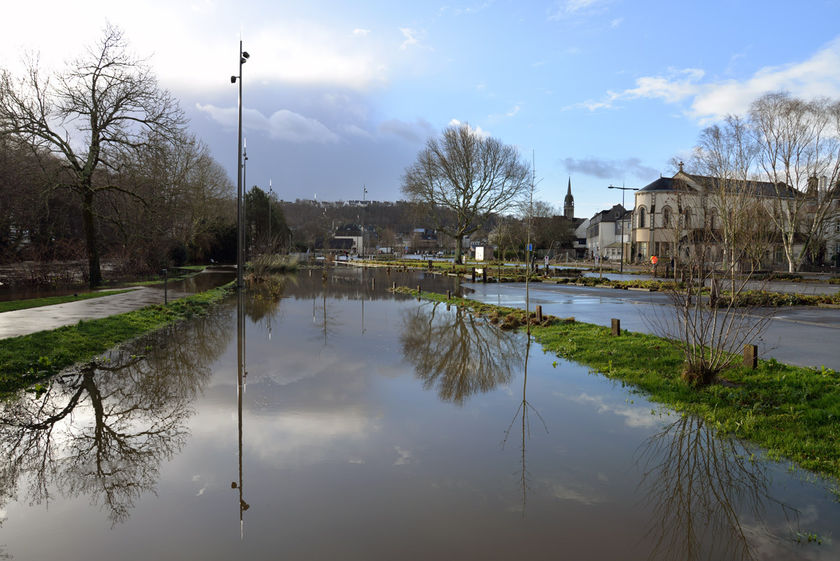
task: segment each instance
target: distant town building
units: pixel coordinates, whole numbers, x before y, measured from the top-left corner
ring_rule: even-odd
[[[569,220],[574,220],[574,200],[573,196],[571,192],[571,180],[569,176],[567,191],[564,201],[564,210],[563,208],[564,216]]]

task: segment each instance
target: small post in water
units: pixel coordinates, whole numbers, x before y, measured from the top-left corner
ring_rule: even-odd
[[[538,322],[541,323],[543,322],[543,316],[542,309],[541,305],[537,305],[536,308],[536,317]]]

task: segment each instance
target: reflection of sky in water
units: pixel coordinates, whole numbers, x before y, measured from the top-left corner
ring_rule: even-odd
[[[20,502],[7,501],[0,543],[20,559],[146,559],[151,557],[190,559],[272,558],[317,559],[379,559],[406,558],[556,559],[559,554],[574,559],[647,559],[657,538],[650,517],[656,508],[642,500],[641,473],[652,466],[640,464],[640,447],[677,417],[581,367],[560,361],[532,346],[528,368],[527,399],[532,411],[524,440],[516,413],[523,398],[521,357],[509,380],[497,376],[498,385],[449,384],[463,393],[459,402],[439,399],[441,385],[452,381],[435,378],[426,390],[417,369],[423,350],[404,355],[409,340],[403,332],[419,304],[411,299],[391,300],[381,289],[391,284],[386,276],[377,277],[378,300],[362,289],[358,271],[342,271],[342,280],[327,285],[339,297],[322,298],[320,276],[302,278],[274,308],[267,299],[247,320],[247,382],[243,396],[243,496],[251,507],[244,515],[244,541],[239,539],[238,493],[230,485],[238,480],[235,309],[224,314],[225,329],[234,334],[206,355],[209,376],[190,405],[196,412],[185,421],[189,436],[181,452],[161,463],[155,491],[139,497],[127,521],[110,529],[103,512],[84,497],[52,496],[49,507],[28,505],[19,484]],[[743,504],[742,528],[757,558],[837,558],[837,545],[795,546],[790,538],[797,529],[825,533],[836,527],[840,508],[820,487],[791,478],[781,466],[770,466],[768,494],[800,509],[798,516],[786,516],[774,502],[755,516]],[[439,305],[428,322],[440,322],[442,335],[465,327],[447,324],[455,315]],[[312,321],[313,301],[317,312],[328,318],[326,345],[323,325]],[[90,411],[79,410],[79,419],[89,420]],[[466,355],[469,364],[490,364]],[[523,506],[523,480],[528,500]]]

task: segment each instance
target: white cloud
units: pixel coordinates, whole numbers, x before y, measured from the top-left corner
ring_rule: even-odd
[[[472,133],[482,138],[486,138],[490,136],[489,132],[484,130],[479,126],[473,127],[468,123],[464,123],[469,129]],[[461,126],[462,122],[457,119],[453,118],[448,124],[448,126],[455,127]]]
[[[587,16],[602,13],[606,10],[606,6],[611,0],[564,0],[556,3],[554,8],[549,14],[549,20],[560,20],[572,17]]]
[[[243,121],[246,129],[267,132],[271,138],[294,143],[331,143],[339,141],[340,137],[319,121],[285,109],[279,110],[267,117],[257,110],[247,108],[243,113]],[[196,104],[197,109],[208,114],[211,118],[225,127],[231,129],[238,125],[238,112],[236,107],[220,108],[210,104],[204,105]]]
[[[565,107],[564,109],[585,108],[591,111],[615,107],[616,101],[638,99],[658,99],[670,104],[689,102],[685,113],[701,123],[718,120],[729,114],[744,114],[755,99],[766,93],[776,91],[786,91],[795,96],[807,99],[818,97],[840,97],[840,38],[836,38],[803,62],[761,68],[750,77],[742,80],[711,80],[704,82],[707,74],[702,69],[690,68],[670,71],[664,75],[639,77],[635,82],[635,87],[618,92],[608,91],[606,96],[599,100],[589,100]]]
[[[412,455],[411,451],[403,449],[398,446],[394,446],[395,450],[398,456],[393,465],[396,466],[406,465],[412,462]]]
[[[13,67],[25,50],[38,50],[46,69],[60,68],[67,59],[80,54],[101,35],[106,19],[90,14],[107,14],[107,21],[124,30],[131,49],[142,57],[147,57],[164,87],[178,91],[200,91],[229,89],[228,76],[238,73],[237,50],[240,37],[251,58],[242,70],[246,83],[282,81],[297,84],[333,85],[364,90],[387,83],[389,71],[398,55],[394,44],[388,45],[384,39],[359,41],[370,30],[358,28],[351,33],[316,19],[288,18],[276,10],[261,10],[259,15],[244,12],[236,4],[203,0],[181,3],[164,0],[148,0],[142,9],[131,3],[86,0],[82,11],[74,3],[47,1],[49,17],[32,20],[31,7],[14,3],[3,13],[7,21],[24,21],[26,25],[8,26],[0,38],[0,66]]]
[[[652,428],[661,426],[662,422],[659,416],[651,414],[650,410],[639,407],[632,407],[624,405],[610,404],[606,403],[602,396],[591,396],[585,393],[581,393],[580,395],[570,400],[578,403],[594,406],[599,414],[609,413],[624,418],[624,423],[627,427],[634,428]]]
[[[416,30],[408,27],[403,27],[405,28],[400,28],[400,33],[401,32],[405,39],[401,45],[399,49],[404,50],[411,46],[415,46],[419,44],[418,34],[421,33]]]

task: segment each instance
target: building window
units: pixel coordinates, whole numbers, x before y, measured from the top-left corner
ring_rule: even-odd
[[[662,217],[663,227],[667,228],[671,226],[671,211],[670,207],[665,206],[662,211]]]
[[[638,223],[638,227],[640,228],[644,228],[645,226],[645,217],[646,213],[644,207],[640,207],[639,210]]]

